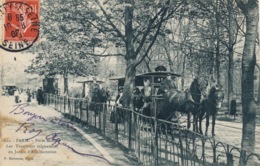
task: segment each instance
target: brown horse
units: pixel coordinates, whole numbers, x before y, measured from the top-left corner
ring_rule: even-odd
[[[158,104],[160,107],[157,108],[158,116],[157,116],[159,119],[170,120],[173,116],[176,111],[183,113],[185,113],[188,115],[187,122],[187,128],[190,128],[190,113],[194,114],[193,115],[193,131],[198,131],[198,124],[197,126],[198,119],[198,115],[199,111],[198,110],[203,94],[205,91],[208,84],[207,80],[205,78],[201,77],[199,78],[194,78],[194,79],[191,84],[189,89],[184,91],[180,91],[174,88],[171,87],[174,87],[168,84],[172,82],[168,80],[163,81],[162,84],[161,89],[165,92],[163,96],[163,100],[162,103]]]
[[[208,129],[209,123],[209,117],[212,116],[212,136],[216,135],[215,134],[214,132],[215,126],[216,117],[218,109],[220,108],[224,98],[224,94],[222,91],[222,87],[219,85],[213,85],[210,89],[208,96],[203,100],[199,109],[200,110],[199,121],[199,129],[201,134],[203,134],[201,125],[203,118],[206,112],[206,128],[205,135],[207,136]]]

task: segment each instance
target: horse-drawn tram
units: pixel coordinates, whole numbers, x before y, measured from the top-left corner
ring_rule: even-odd
[[[135,78],[135,85],[136,87],[133,93],[134,95],[138,95],[136,97],[140,94],[146,99],[151,102],[150,106],[151,112],[150,116],[155,116],[156,114],[156,101],[162,99],[162,93],[160,87],[161,89],[162,82],[168,80],[166,81],[170,82],[169,86],[172,86],[168,88],[171,88],[178,89],[178,78],[182,75],[171,72],[165,71],[157,71],[153,72],[149,72],[142,74],[137,74]],[[123,88],[125,80],[125,77],[116,77],[114,78],[109,79],[111,80],[118,81],[118,89],[119,89]],[[138,100],[136,105],[137,109],[141,109],[141,105],[138,105]]]
[[[134,103],[135,111],[128,110],[121,115],[128,115],[128,111],[132,111],[132,120],[129,120],[129,116],[125,118],[127,122],[128,132],[129,147],[134,146],[135,153],[139,159],[145,165],[207,165],[211,163],[211,161],[218,162],[215,156],[225,154],[225,152],[219,152],[211,154],[205,153],[205,149],[208,149],[219,146],[215,144],[210,144],[203,136],[187,129],[190,127],[190,113],[192,113],[195,118],[192,119],[198,119],[198,110],[203,94],[208,84],[207,79],[200,77],[194,78],[187,90],[183,91],[178,90],[177,82],[181,75],[175,73],[164,71],[157,71],[141,74],[137,74],[135,78],[135,87],[133,94],[137,100]],[[181,128],[170,120],[176,111],[188,114],[187,115],[187,127]],[[150,98],[150,109],[147,114],[144,106],[140,107],[138,101],[138,97],[140,93],[146,97]],[[111,78],[111,80],[117,80],[119,89],[124,86],[125,77]],[[198,131],[197,121],[193,120],[193,130]],[[127,128],[124,126],[125,122],[118,124],[118,130]],[[141,105],[146,105],[145,104],[140,101]]]

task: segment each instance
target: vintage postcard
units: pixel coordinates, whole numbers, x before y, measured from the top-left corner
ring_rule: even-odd
[[[67,166],[145,165],[149,166],[158,165],[166,166],[171,165],[260,165],[260,93],[259,0],[84,0],[0,0],[0,151],[0,166]]]

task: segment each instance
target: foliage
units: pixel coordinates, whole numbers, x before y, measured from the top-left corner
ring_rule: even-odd
[[[60,75],[65,75],[70,74],[78,76],[96,75],[98,66],[97,65],[99,61],[99,59],[92,56],[86,56],[83,52],[73,53],[75,54],[71,54],[69,53],[74,51],[69,51],[65,52],[64,47],[65,46],[59,45],[55,47],[52,46],[56,45],[55,42],[43,43],[45,42],[41,43],[41,48],[47,52],[49,51],[49,54],[43,53],[38,53],[38,56],[34,59],[33,59],[31,64],[26,70],[26,72],[31,73],[36,73],[40,75],[51,76],[59,74]],[[45,47],[49,47],[47,48],[45,50]]]
[[[101,41],[92,37],[89,41],[90,34],[95,35],[92,31],[87,30],[88,26],[80,17],[85,14],[86,10],[81,10],[85,7],[81,6],[76,7],[74,1],[68,0],[56,1],[44,0],[41,5],[41,16],[42,14],[41,23],[41,39],[29,52],[37,52],[38,56],[33,60],[31,64],[25,72],[32,73],[36,73],[41,75],[50,76],[58,74],[66,75],[70,74],[78,76],[97,75],[98,68],[99,58],[88,55],[87,52],[97,44]],[[82,3],[86,5],[86,1]]]

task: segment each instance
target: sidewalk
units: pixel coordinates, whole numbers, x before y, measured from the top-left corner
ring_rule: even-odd
[[[101,166],[112,165],[133,165],[124,155],[123,151],[119,148],[108,142],[101,136],[88,129],[88,127],[84,127],[77,125],[75,125],[63,118],[61,114],[50,107],[36,104],[35,99],[28,106],[25,104],[18,106],[14,106],[14,96],[9,97],[1,96],[0,101],[1,108],[0,113],[1,140],[0,145],[1,150],[0,155],[1,160],[0,165],[3,166],[8,165],[31,166],[40,165],[38,166],[47,165],[64,166],[68,165],[71,166],[78,165],[76,166],[87,165],[96,166],[103,165]]]

